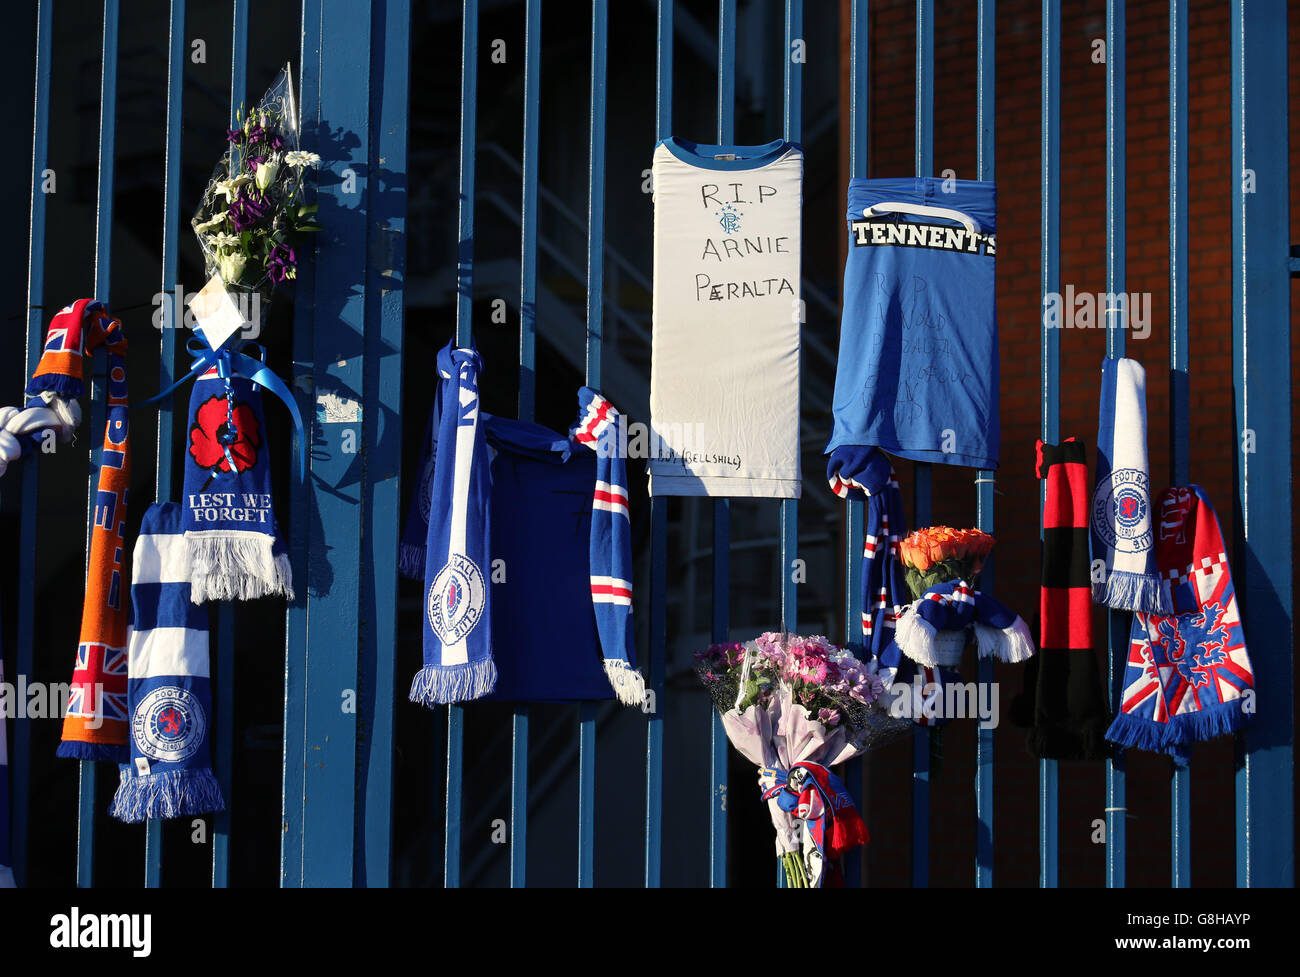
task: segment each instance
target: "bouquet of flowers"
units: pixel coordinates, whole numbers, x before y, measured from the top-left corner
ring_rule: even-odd
[[[1034,654],[1035,646],[1025,621],[1004,605],[976,589],[979,574],[995,540],[983,531],[940,526],[917,530],[900,542],[899,556],[904,565],[906,581],[914,599],[899,618],[894,640],[902,653],[923,666],[959,666],[969,632],[973,630],[980,657],[993,657],[1006,662],[1022,662]]]
[[[298,150],[299,121],[287,65],[255,108],[237,113],[235,128],[227,130],[228,147],[204,193],[192,223],[204,255],[206,274],[218,277],[227,290],[267,299],[276,285],[296,277],[297,255],[294,246],[300,234],[322,229],[313,219],[317,206],[301,204],[304,169],[320,164],[320,156]],[[256,324],[256,314],[247,317]]]
[[[732,746],[760,768],[760,784],[776,830],[776,849],[789,887],[818,887],[839,879],[833,861],[867,840],[867,832],[845,787],[828,768],[911,731],[911,723],[891,716],[881,683],[872,670],[846,650],[821,637],[768,632],[749,642],[713,645],[696,655],[696,671],[713,698]]]
[[[944,525],[917,530],[905,537],[899,544],[899,555],[904,565],[905,578],[914,599],[919,598],[934,585],[955,580],[966,580],[973,586],[978,585],[978,576],[995,542],[993,537],[977,529],[955,529]]]

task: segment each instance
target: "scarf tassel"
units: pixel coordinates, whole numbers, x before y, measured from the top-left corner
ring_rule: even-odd
[[[1111,570],[1104,583],[1093,583],[1093,602],[1116,608],[1139,610],[1151,609],[1156,613],[1170,616],[1174,613],[1167,589],[1161,587],[1160,578],[1151,575],[1122,570]]]
[[[404,542],[399,546],[398,569],[400,574],[410,579],[423,580],[424,576],[427,550],[427,546]]]
[[[126,767],[109,810],[110,815],[124,822],[131,823],[193,815],[224,810],[225,806],[219,784],[210,769],[193,769],[173,770],[137,777]]]
[[[56,756],[64,758],[94,761],[100,760],[121,763],[127,760],[127,747],[123,744],[101,743],[76,740],[63,740],[56,749]]]
[[[490,693],[496,684],[497,674],[495,663],[490,657],[479,661],[448,666],[436,665],[424,665],[414,678],[409,695],[409,700],[429,707],[478,698]]]
[[[1022,618],[1017,617],[1010,626],[1000,629],[976,622],[974,626],[979,658],[991,657],[1006,663],[1018,663],[1026,661],[1034,656],[1035,648],[1031,633]]]
[[[203,603],[210,600],[247,600],[280,593],[290,600],[294,599],[291,565],[287,553],[274,554],[274,541],[270,536],[230,535],[197,533],[189,533],[192,564],[191,586],[193,603]]]
[[[1251,715],[1243,710],[1239,698],[1222,703],[1216,709],[1206,709],[1173,717],[1169,723],[1154,723],[1128,713],[1116,715],[1105,737],[1120,746],[1170,754],[1181,764],[1187,764],[1193,743],[1240,731],[1246,725]]]
[[[894,640],[900,650],[913,661],[928,667],[956,667],[960,665],[967,640],[965,629],[938,631],[935,626],[915,612],[914,606],[908,606],[897,623]]]
[[[644,677],[640,672],[634,669],[624,660],[606,658],[604,662],[604,670],[619,702],[624,705],[639,706],[646,701],[646,689]]]

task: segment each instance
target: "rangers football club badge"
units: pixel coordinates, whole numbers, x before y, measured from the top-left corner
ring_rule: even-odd
[[[1150,514],[1148,477],[1145,472],[1135,469],[1116,469],[1110,473],[1109,483],[1098,487],[1093,503],[1093,525],[1096,532],[1117,552],[1140,553],[1149,550],[1154,542]]]
[[[153,760],[171,763],[182,763],[195,755],[204,740],[206,729],[206,717],[198,700],[189,690],[169,686],[154,689],[137,706],[133,719],[133,735],[140,752]]]
[[[427,597],[427,614],[432,628],[444,645],[455,644],[465,639],[477,627],[485,605],[486,590],[483,576],[478,566],[464,554],[454,554],[435,577]]]

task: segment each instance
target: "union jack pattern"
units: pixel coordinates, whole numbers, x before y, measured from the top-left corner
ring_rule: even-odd
[[[1134,613],[1120,711],[1106,738],[1124,745],[1166,752],[1183,761],[1192,742],[1239,729],[1253,714],[1254,677],[1217,516],[1200,486],[1167,489],[1157,504],[1162,519],[1156,550],[1161,582],[1177,613],[1170,615]]]

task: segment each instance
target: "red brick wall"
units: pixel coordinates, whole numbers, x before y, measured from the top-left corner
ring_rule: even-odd
[[[1000,330],[1002,454],[995,507],[996,594],[1029,617],[1036,607],[1039,564],[1038,487],[1033,470],[1034,442],[1040,430],[1040,4],[1029,0],[1000,0],[997,13],[996,175],[999,191],[998,305]],[[1228,4],[1207,0],[1190,7],[1190,292],[1191,474],[1215,502],[1226,537],[1232,534],[1234,438],[1230,308],[1230,140]],[[1146,366],[1151,474],[1155,491],[1169,483],[1168,86],[1168,8],[1165,2],[1131,0],[1127,20],[1127,291],[1152,293],[1152,330],[1143,342],[1129,335],[1127,354]],[[1061,282],[1082,291],[1105,291],[1105,66],[1092,61],[1094,39],[1105,37],[1105,5],[1094,0],[1069,4],[1062,23]],[[873,3],[870,24],[870,175],[881,177],[914,173],[914,4],[904,0]],[[976,174],[975,5],[957,0],[939,0],[936,16],[935,172],[951,167],[961,179]],[[931,881],[935,886],[974,884],[974,725],[960,721],[944,732],[944,760],[932,786]],[[1037,883],[1037,762],[1023,751],[1024,732],[1005,722],[996,730],[995,879],[999,885],[1032,885]],[[881,752],[870,761],[868,802],[873,841],[868,858],[868,881],[876,885],[909,884],[911,751],[901,744]],[[1169,885],[1169,762],[1136,750],[1128,756],[1128,880],[1131,885]],[[1091,842],[1093,819],[1105,817],[1104,765],[1060,765],[1060,884],[1104,885],[1104,847]],[[1103,330],[1062,330],[1060,431],[1083,439],[1094,463]],[[1193,839],[1233,835],[1232,744],[1225,740],[1198,747],[1192,774]],[[934,522],[973,526],[975,518],[973,470],[934,466]],[[1233,885],[1232,846],[1193,845],[1193,884]],[[1020,668],[999,666],[1002,716],[1021,685]],[[1294,67],[1291,74],[1292,154],[1300,153],[1300,92]],[[1291,3],[1291,50],[1300,42],[1300,4]],[[1105,619],[1097,613],[1098,668],[1104,668]],[[898,466],[910,512],[911,465]],[[847,1],[841,5],[847,58]],[[842,174],[848,173],[846,140]]]

